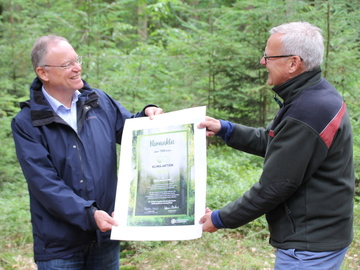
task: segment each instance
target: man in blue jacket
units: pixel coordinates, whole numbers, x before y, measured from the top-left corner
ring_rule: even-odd
[[[287,270],[314,269],[339,269],[353,236],[353,204],[355,180],[353,164],[352,135],[349,117],[343,99],[327,80],[321,77],[321,66],[324,50],[323,39],[320,29],[306,22],[295,22],[281,25],[272,29],[260,64],[264,65],[268,71],[268,84],[274,86],[273,91],[282,98],[283,104],[273,120],[267,128],[253,128],[209,117],[198,126],[207,128],[207,136],[220,135],[228,145],[239,150],[264,157],[263,171],[259,181],[248,191],[236,200],[219,210],[212,211],[209,208],[199,222],[203,224],[203,231],[214,232],[221,228],[237,228],[265,214],[270,229],[270,244],[277,248],[275,265],[275,269]]]
[[[140,113],[132,114],[116,101],[99,89],[94,89],[81,79],[82,60],[65,38],[52,35],[41,37],[36,41],[31,53],[32,64],[37,75],[30,88],[30,100],[21,103],[21,110],[12,121],[12,129],[18,159],[28,184],[30,199],[31,220],[33,229],[34,245],[34,257],[39,269],[101,269],[112,270],[119,269],[119,256],[120,252],[119,241],[110,241],[110,229],[118,224],[111,216],[114,206],[117,178],[117,166],[116,143],[120,143],[125,120],[129,118],[147,116],[151,118],[162,113],[162,109],[152,105],[145,107]]]

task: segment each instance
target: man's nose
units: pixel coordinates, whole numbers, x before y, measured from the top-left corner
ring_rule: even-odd
[[[260,60],[260,64],[265,66],[266,65],[266,61],[264,57],[263,56]]]

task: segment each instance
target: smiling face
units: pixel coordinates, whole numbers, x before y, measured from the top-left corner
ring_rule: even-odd
[[[82,69],[80,64],[75,63],[67,68],[59,67],[39,67],[36,69],[38,76],[42,79],[44,86],[46,90],[50,95],[57,96],[61,94],[66,95],[71,95],[77,90],[83,88],[83,82],[81,79],[81,73]],[[66,65],[70,62],[76,61],[78,56],[72,46],[66,41],[61,40],[59,41],[51,41],[48,45],[48,52],[45,58],[45,64],[59,66]]]
[[[298,75],[304,71],[303,66],[301,60],[299,56],[293,56],[289,57],[273,58],[264,59],[264,57],[260,59],[260,64],[264,65],[268,71],[268,79],[267,83],[270,85],[276,86],[281,84]],[[282,47],[282,43],[281,39],[283,34],[276,33],[270,36],[268,40],[267,45],[265,49],[265,54],[268,56],[278,56],[285,54],[281,51]]]

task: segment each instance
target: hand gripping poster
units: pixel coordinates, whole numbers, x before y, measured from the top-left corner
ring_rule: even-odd
[[[114,240],[153,241],[182,240],[201,238],[202,228],[199,220],[205,212],[206,186],[206,142],[205,129],[198,129],[197,125],[205,119],[206,107],[198,107],[157,115],[152,121],[148,117],[127,119],[125,124],[122,138],[114,217],[120,225],[113,227],[110,238]]]

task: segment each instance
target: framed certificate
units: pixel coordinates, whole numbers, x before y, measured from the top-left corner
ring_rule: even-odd
[[[152,121],[146,117],[126,120],[123,135],[120,158],[119,175],[115,206],[114,218],[119,222],[119,226],[112,228],[111,238],[119,240],[183,240],[201,237],[201,225],[197,223],[205,211],[206,183],[206,143],[205,130],[196,128],[198,124],[205,119],[205,107],[199,107],[158,115]]]

